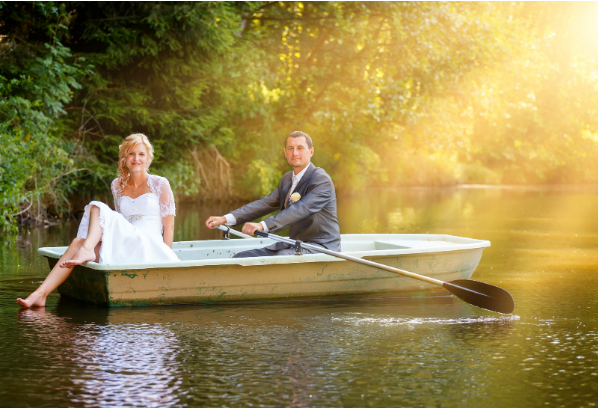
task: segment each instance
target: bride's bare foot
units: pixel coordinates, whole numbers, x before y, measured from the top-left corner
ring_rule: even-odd
[[[62,268],[72,268],[85,262],[92,261],[96,260],[96,255],[93,249],[89,250],[82,246],[75,254],[71,260],[63,262],[59,266]]]
[[[16,302],[21,306],[27,308],[36,306],[43,307],[45,306],[47,295],[39,291],[36,291],[31,294],[24,300],[20,298],[16,299]]]

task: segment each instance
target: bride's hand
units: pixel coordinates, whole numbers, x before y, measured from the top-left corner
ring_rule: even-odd
[[[205,223],[208,228],[213,229],[214,229],[215,226],[222,225],[226,223],[226,218],[222,216],[210,216],[206,221]]]

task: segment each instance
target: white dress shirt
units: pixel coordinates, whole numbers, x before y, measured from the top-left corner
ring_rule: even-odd
[[[305,173],[309,166],[309,165],[297,174],[293,174],[292,179],[292,185],[289,194],[289,198]],[[225,225],[230,225],[228,226],[236,225],[236,218],[230,213],[225,215],[226,221]],[[263,227],[263,231],[267,233],[269,230],[264,221],[260,221]]]

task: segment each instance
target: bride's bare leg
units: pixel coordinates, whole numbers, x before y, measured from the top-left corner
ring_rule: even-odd
[[[17,303],[23,307],[40,306],[44,306],[48,295],[63,282],[67,279],[73,268],[62,268],[58,265],[63,262],[72,258],[77,251],[79,251],[85,240],[81,238],[75,238],[65,252],[58,261],[52,270],[38,289],[31,294],[24,300],[20,298],[17,299]]]
[[[85,262],[96,260],[95,248],[101,239],[103,231],[99,221],[100,209],[93,205],[90,211],[90,218],[87,237],[77,252],[73,255],[71,259],[68,259],[59,264],[60,267],[65,268],[72,268]]]
[[[17,303],[24,307],[41,306],[45,306],[47,296],[68,278],[74,266],[87,261],[95,260],[99,258],[99,247],[101,244],[102,229],[99,223],[98,217],[100,211],[98,207],[93,206],[90,212],[90,221],[87,239],[75,238],[65,252],[58,261],[50,273],[39,288],[25,299],[18,298]],[[89,245],[93,245],[91,248],[91,258],[87,248],[83,248]],[[76,262],[71,266],[72,259]]]

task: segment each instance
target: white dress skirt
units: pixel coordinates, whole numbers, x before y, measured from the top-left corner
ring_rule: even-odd
[[[112,190],[117,211],[113,211],[110,207],[100,201],[92,201],[85,207],[85,211],[78,230],[77,238],[86,238],[88,231],[91,206],[96,206],[100,209],[99,222],[103,230],[99,252],[99,263],[115,265],[123,264],[166,263],[180,261],[176,255],[169,246],[164,243],[162,235],[163,229],[162,217],[170,214],[175,215],[174,200],[168,181],[164,178],[150,175],[147,180],[152,192],[144,194],[134,199],[120,194],[117,189],[116,180],[112,182]]]

